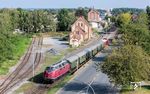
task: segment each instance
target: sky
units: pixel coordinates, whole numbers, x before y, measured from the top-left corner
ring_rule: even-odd
[[[17,7],[22,8],[70,8],[87,7],[91,7],[103,9],[118,8],[124,7],[135,8],[145,8],[148,4],[150,7],[150,0],[0,0],[0,8],[19,8]]]

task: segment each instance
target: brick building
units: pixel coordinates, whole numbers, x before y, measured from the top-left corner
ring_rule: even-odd
[[[101,19],[100,14],[99,12],[93,9],[90,9],[89,13],[88,11],[88,20],[92,27],[93,28],[101,28],[101,24],[100,23]]]
[[[92,37],[93,31],[92,33],[92,29],[88,22],[89,21],[85,21],[87,20],[82,16],[80,16],[74,23],[71,27],[71,32],[69,38],[70,36],[69,44],[74,47],[79,47],[77,46],[81,45],[82,42],[86,40],[88,40]]]

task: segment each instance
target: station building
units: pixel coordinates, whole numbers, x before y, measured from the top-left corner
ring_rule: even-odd
[[[71,27],[71,32],[69,36],[69,40],[70,38],[69,43],[72,47],[78,47],[80,44],[81,46],[81,44],[83,41],[91,39],[91,38],[93,35],[92,28],[86,19],[82,16],[80,16],[74,23]]]

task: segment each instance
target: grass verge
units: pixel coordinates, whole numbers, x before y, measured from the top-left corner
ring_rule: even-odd
[[[126,87],[122,88],[121,92],[120,90],[121,94],[150,94],[150,86],[142,86],[141,88],[139,87],[135,90],[133,92],[133,89],[129,87]]]
[[[20,93],[28,90],[32,88],[33,87],[33,83],[26,83],[22,85],[20,89],[16,90],[14,94],[22,94]]]
[[[64,77],[64,79],[60,82],[58,83],[50,89],[48,90],[47,94],[54,94],[67,83],[72,77],[72,75],[69,75],[68,73],[68,75]]]
[[[69,31],[58,31],[56,32],[48,32],[48,35],[53,37],[57,36],[58,37],[63,37],[69,35]]]

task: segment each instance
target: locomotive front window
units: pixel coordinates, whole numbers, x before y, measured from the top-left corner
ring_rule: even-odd
[[[59,65],[59,68],[63,67],[61,66],[63,65]]]
[[[54,69],[54,67],[48,67],[45,69],[49,72],[53,71]]]
[[[65,63],[62,63],[62,66],[65,66]]]

